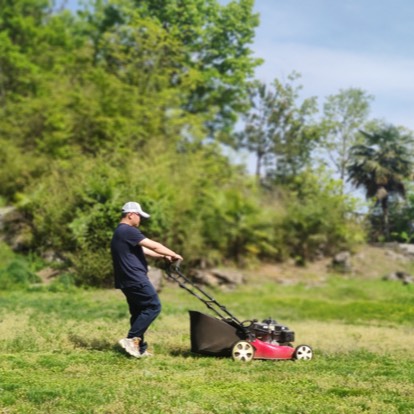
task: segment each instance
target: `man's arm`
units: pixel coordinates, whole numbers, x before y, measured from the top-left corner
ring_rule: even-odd
[[[143,248],[144,254],[148,255],[152,257],[165,257],[172,260],[183,260],[183,258],[165,246],[160,243],[150,239],[146,238],[139,242],[139,244]]]
[[[143,246],[142,247],[143,251],[145,255],[156,258],[162,258],[166,256],[159,254],[154,251],[147,248]]]

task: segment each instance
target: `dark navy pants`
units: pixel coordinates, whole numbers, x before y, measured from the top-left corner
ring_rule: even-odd
[[[129,306],[130,318],[130,329],[127,337],[132,338],[137,337],[141,338],[140,347],[140,353],[144,352],[147,348],[147,344],[144,340],[145,333],[150,325],[157,317],[161,311],[161,304],[157,293],[149,279],[136,284],[135,286],[122,289]]]

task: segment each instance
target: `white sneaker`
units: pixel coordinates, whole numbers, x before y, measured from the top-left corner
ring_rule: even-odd
[[[124,348],[127,353],[137,358],[141,357],[141,355],[138,347],[140,342],[140,338],[124,338],[119,341],[119,343],[123,349]]]

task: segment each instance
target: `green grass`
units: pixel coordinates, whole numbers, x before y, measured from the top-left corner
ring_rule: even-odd
[[[121,293],[113,290],[70,290],[52,292],[45,288],[0,293],[0,413],[147,413],[151,414],[260,413],[298,414],[303,413],[414,413],[414,381],[413,376],[414,350],[414,287],[391,282],[331,277],[325,284],[314,286],[284,286],[267,282],[245,285],[232,292],[209,291],[240,319],[263,319],[271,316],[296,332],[295,344],[306,343],[314,347],[315,357],[312,361],[265,361],[255,360],[250,363],[237,363],[228,358],[201,357],[190,353],[189,320],[187,311],[193,309],[208,313],[203,304],[181,289],[168,284],[162,291],[163,312],[151,328],[147,338],[155,358],[138,360],[127,357],[117,346],[117,340],[125,335],[128,327],[127,308]]]

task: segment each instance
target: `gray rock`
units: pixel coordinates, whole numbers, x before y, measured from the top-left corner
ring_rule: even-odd
[[[243,284],[245,282],[245,278],[243,274],[237,271],[233,270],[214,269],[206,270],[196,269],[192,269],[189,274],[190,278],[195,282],[203,285],[212,286],[233,287],[237,285]]]
[[[412,244],[401,243],[398,245],[398,249],[403,255],[411,257],[411,258],[414,257],[414,245]]]
[[[394,261],[404,261],[404,262],[408,261],[408,257],[403,254],[392,250],[385,250],[384,253],[384,255]]]
[[[243,274],[238,271],[223,269],[225,270],[217,269],[212,269],[211,271],[212,275],[218,279],[221,283],[219,284],[223,284],[238,285],[242,284],[245,282],[245,278]]]
[[[148,273],[148,275],[149,279],[156,290],[158,292],[160,292],[162,288],[163,275],[163,271],[161,269],[153,268],[149,268]]]
[[[405,285],[414,283],[414,280],[413,276],[406,272],[402,271],[396,271],[382,277],[383,280],[390,281],[399,281],[401,282]]]
[[[190,278],[196,283],[209,286],[218,286],[219,284],[219,280],[211,273],[207,270],[193,269],[190,273]]]
[[[348,273],[352,271],[351,256],[350,252],[346,251],[342,251],[334,256],[332,260],[331,267],[336,270],[344,273]]]
[[[33,234],[30,225],[23,214],[13,207],[8,208],[4,208],[1,217],[1,223],[2,239],[15,251],[27,251],[31,246]]]
[[[10,206],[6,207],[4,207],[0,208],[0,231],[2,231],[4,229],[5,225],[5,219],[8,214],[15,210],[15,208]]]

